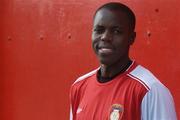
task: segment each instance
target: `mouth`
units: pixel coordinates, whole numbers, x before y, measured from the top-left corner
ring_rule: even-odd
[[[99,53],[103,55],[108,55],[113,53],[113,49],[109,47],[100,47],[98,50]]]

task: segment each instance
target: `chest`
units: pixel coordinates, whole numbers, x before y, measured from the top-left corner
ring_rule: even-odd
[[[131,120],[132,118],[135,120],[141,119],[140,118],[141,105],[142,99],[146,91],[140,85],[135,82],[131,81],[118,81],[113,84],[99,85],[93,83],[89,83],[83,91],[83,93],[79,102],[79,105],[77,111],[77,120],[83,120],[87,118],[89,119],[87,120]]]

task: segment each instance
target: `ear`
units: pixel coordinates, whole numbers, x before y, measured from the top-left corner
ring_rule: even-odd
[[[136,32],[133,31],[131,35],[130,41],[130,45],[132,45],[134,43],[136,36]]]

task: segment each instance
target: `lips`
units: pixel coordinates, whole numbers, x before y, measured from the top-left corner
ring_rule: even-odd
[[[114,53],[113,52],[113,48],[109,47],[99,47],[98,52],[101,54],[106,54],[106,55]]]

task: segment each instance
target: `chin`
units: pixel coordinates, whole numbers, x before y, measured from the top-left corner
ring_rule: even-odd
[[[102,59],[100,58],[99,60],[100,64],[103,64],[108,66],[114,63],[112,61],[111,59]]]

